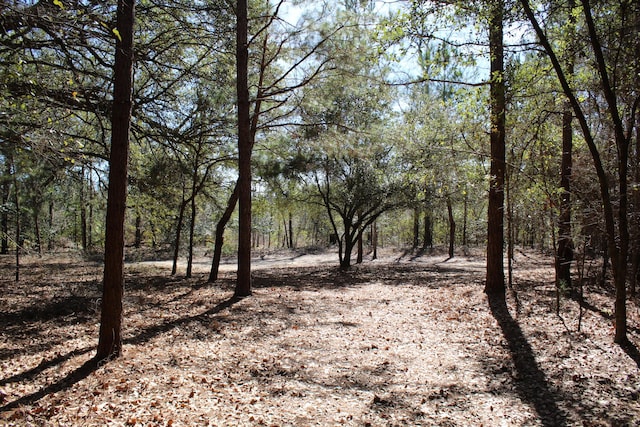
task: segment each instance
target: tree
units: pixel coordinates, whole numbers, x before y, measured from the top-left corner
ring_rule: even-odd
[[[248,43],[248,13],[247,0],[237,0],[237,26],[236,53],[237,81],[236,86],[237,94],[238,134],[238,185],[239,221],[238,250],[238,269],[235,296],[242,297],[251,295],[251,175],[251,155],[253,144],[251,129],[250,104],[248,81],[249,60]]]
[[[562,117],[562,149],[560,179],[561,195],[560,211],[558,219],[558,233],[556,263],[556,283],[558,287],[572,289],[571,274],[571,264],[573,260],[573,246],[571,220],[571,185],[573,141],[573,110],[569,99],[564,102]],[[576,20],[574,14],[575,0],[568,0],[567,11],[569,30],[569,47],[565,52],[564,64],[569,78],[574,74],[575,51],[571,45],[572,41],[576,36],[575,29]]]
[[[622,55],[616,55],[628,47],[626,33],[621,22],[612,22],[606,19],[612,17],[626,17],[621,9],[615,15],[608,12],[602,14],[602,24],[615,31],[607,31],[608,40],[599,32],[594,14],[600,9],[593,9],[588,0],[581,0],[584,21],[594,59],[594,66],[598,77],[598,83],[607,112],[616,149],[617,189],[617,209],[614,208],[614,202],[609,183],[610,177],[605,170],[600,149],[589,124],[588,117],[575,89],[571,85],[566,68],[561,62],[555,50],[532,9],[528,0],[521,0],[521,4],[534,30],[539,42],[543,47],[552,64],[563,90],[570,102],[586,143],[590,152],[598,179],[608,245],[607,247],[611,260],[614,284],[616,292],[615,305],[615,342],[624,345],[628,343],[627,330],[626,297],[627,261],[629,249],[628,218],[628,165],[631,130],[634,126],[634,121],[640,98],[632,92],[625,92],[624,82],[635,81],[635,75],[630,80],[628,74],[622,74],[623,78],[612,79],[611,70],[618,70],[613,66]],[[602,46],[603,41],[607,42],[607,52],[613,52],[607,56]],[[628,5],[624,3],[617,6],[624,8]],[[627,119],[623,120],[623,114],[627,114]],[[621,108],[626,100],[626,108]]]
[[[107,208],[102,305],[99,338],[96,359],[100,360],[120,356],[122,349],[122,339],[121,335],[123,310],[122,303],[124,284],[124,225],[127,190],[127,175],[129,144],[129,134],[132,106],[133,37],[135,10],[134,0],[119,0],[116,21],[116,44],[114,68],[114,88],[112,122],[111,153],[109,161],[109,183]]]
[[[490,142],[491,148],[488,217],[487,246],[487,264],[485,292],[493,296],[504,295],[505,290],[504,275],[503,247],[504,243],[504,205],[505,159],[506,155],[505,142],[505,118],[506,114],[503,31],[504,9],[503,0],[491,0],[489,4],[489,19],[490,83]]]

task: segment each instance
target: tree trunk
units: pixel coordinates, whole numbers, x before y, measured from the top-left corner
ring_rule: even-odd
[[[505,97],[504,65],[503,26],[504,5],[502,0],[496,0],[491,3],[489,23],[490,67],[491,74],[490,87],[490,102],[491,130],[490,135],[491,155],[488,210],[487,255],[487,261],[485,293],[495,295],[505,294],[503,249],[504,241],[504,226],[503,221],[504,199],[505,159],[505,110],[506,106]]]
[[[129,133],[132,104],[133,36],[133,30],[135,11],[134,0],[118,0],[116,28],[120,31],[116,43],[116,48],[114,68],[114,91],[112,117],[111,151],[109,162],[109,180],[106,221],[103,291],[99,338],[96,359],[101,360],[119,356],[122,350],[121,330],[122,326],[122,303],[124,284],[124,223],[126,207],[129,140]]]
[[[179,209],[176,228],[176,233],[174,243],[174,251],[173,258],[171,276],[176,275],[177,271],[177,265],[179,257],[179,253],[181,241],[181,233],[184,221],[184,215],[188,201],[184,200],[184,189],[183,191],[183,195]]]
[[[293,216],[291,212],[289,210],[288,214],[288,218],[289,236],[289,246],[290,250],[295,248],[294,243],[294,235],[293,220]]]
[[[570,194],[571,190],[572,158],[572,111],[571,106],[565,103],[563,114],[561,175],[560,183],[561,193],[560,213],[558,219],[558,235],[556,265],[556,285],[562,289],[571,290],[571,266],[573,259],[573,247],[571,223],[571,198]]]
[[[289,248],[288,244],[289,240],[289,233],[286,219],[283,214],[282,219],[283,234],[282,247],[285,248]]]
[[[372,258],[373,260],[377,259],[378,234],[377,227],[377,221],[374,221],[371,226],[371,230],[372,236],[371,241],[372,239]]]
[[[15,217],[15,246],[16,244],[15,253],[15,280],[17,283],[20,279],[20,251],[22,243],[21,230],[20,206],[18,186],[17,183],[17,171],[15,162],[11,158],[11,162],[13,166],[13,173],[12,175],[14,191]]]
[[[93,188],[92,173],[90,168],[89,170],[89,177],[88,200],[88,209],[87,232],[87,246],[90,250],[93,246],[93,240],[92,238],[93,234],[93,194],[94,196]]]
[[[34,227],[36,242],[36,247],[39,255],[41,256],[43,251],[42,248],[42,243],[40,225],[40,217],[41,203],[37,202],[33,208],[33,215]]]
[[[1,237],[0,250],[0,254],[9,254],[9,217],[7,209],[2,209],[0,220],[0,231]],[[10,192],[11,166],[10,162],[5,157],[5,175],[2,186],[2,205],[6,206],[9,200]]]
[[[359,233],[357,241],[357,254],[356,263],[360,265],[363,261],[363,249],[364,251],[363,244],[363,238],[362,233]]]
[[[433,248],[433,240],[432,225],[431,216],[429,212],[425,210],[424,217],[424,234],[423,249],[429,249]]]
[[[573,111],[570,101],[566,100],[563,107],[562,126],[562,150],[560,180],[561,195],[560,210],[558,220],[558,235],[556,261],[556,285],[561,289],[572,290],[571,275],[571,266],[573,259],[573,246],[571,222],[571,189],[573,133],[572,123],[573,117]],[[575,6],[575,0],[569,0],[567,17],[571,25],[570,41],[576,36],[573,30],[576,21],[573,12]],[[570,45],[565,59],[567,75],[572,76],[574,72],[574,54]]]
[[[465,249],[465,251],[468,246],[467,226],[468,220],[468,192],[465,188],[464,200],[463,211],[463,221],[462,240],[462,244]]]
[[[224,242],[224,234],[225,228],[232,215],[238,200],[238,183],[236,182],[232,193],[228,201],[227,206],[216,226],[214,249],[214,253],[210,272],[208,282],[212,283],[216,281],[218,277],[220,263],[223,244]]]
[[[239,221],[238,244],[238,264],[237,281],[235,291],[235,296],[242,297],[251,295],[251,182],[251,161],[252,141],[249,90],[248,85],[248,12],[247,0],[237,0],[237,42],[236,46],[237,72],[237,85],[236,83],[238,106],[238,167],[239,171],[238,184]]]
[[[48,212],[48,238],[47,247],[48,251],[52,251],[54,247],[54,235],[53,231],[54,209],[54,205],[53,201],[49,201]]]
[[[455,237],[456,229],[456,225],[453,214],[452,203],[451,198],[447,196],[447,210],[448,214],[449,232],[449,248],[448,252],[449,258],[453,258],[454,256]]]
[[[608,252],[611,259],[616,295],[615,304],[615,330],[614,343],[627,344],[626,286],[627,264],[629,238],[628,234],[627,183],[629,143],[624,130],[624,125],[617,106],[617,98],[610,81],[606,62],[593,19],[588,0],[581,0],[584,16],[604,98],[607,104],[610,122],[614,129],[617,153],[618,191],[617,222],[609,185],[609,178],[604,168],[601,157],[586,116],[581,105],[569,84],[566,74],[545,33],[540,26],[527,0],[521,0],[525,12],[552,63],[564,92],[571,104],[592,157],[599,182],[606,231]]]
[[[349,270],[351,266],[351,257],[355,241],[345,233],[344,253],[340,261],[340,269],[344,271]]]
[[[197,178],[194,174],[193,181],[194,181],[192,189],[191,202],[191,214],[189,232],[188,258],[186,274],[186,278],[191,278],[192,276],[193,261],[194,245],[195,232],[196,210],[197,210],[196,203],[196,180]]]
[[[135,225],[135,238],[134,245],[137,250],[141,247],[142,239],[142,220],[141,216],[139,212],[136,212]]]
[[[419,210],[416,206],[413,211],[413,249],[417,249],[419,244]]]
[[[85,171],[84,166],[81,168],[80,181],[80,220],[80,229],[82,250],[86,252],[88,248],[87,245],[87,218],[86,207],[87,203],[85,199],[85,184],[84,180],[85,176]]]

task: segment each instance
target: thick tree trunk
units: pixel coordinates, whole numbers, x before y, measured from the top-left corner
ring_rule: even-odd
[[[238,245],[238,269],[235,296],[240,297],[248,296],[252,294],[251,273],[251,163],[252,140],[248,78],[248,11],[247,0],[237,0],[237,43],[236,47],[237,71],[238,129],[238,165],[239,171],[238,184],[239,222]]]
[[[571,266],[573,259],[573,245],[571,223],[571,199],[570,194],[571,190],[572,158],[572,111],[571,106],[567,103],[564,108],[563,117],[562,148],[561,173],[560,188],[561,186],[561,196],[560,211],[558,219],[558,235],[556,265],[556,285],[562,289],[571,290]]]
[[[504,241],[504,190],[505,168],[505,110],[506,106],[505,97],[504,65],[503,26],[504,7],[503,0],[496,0],[491,3],[489,26],[490,62],[491,77],[490,84],[490,100],[491,130],[490,134],[491,156],[489,189],[487,247],[487,262],[485,292],[492,295],[505,294],[503,249]]]
[[[431,215],[429,211],[425,211],[424,216],[424,234],[423,249],[429,249],[433,248],[433,237],[432,226]]]
[[[561,197],[560,210],[558,221],[558,236],[556,260],[556,286],[567,291],[572,291],[571,274],[571,266],[573,259],[573,246],[571,222],[571,179],[572,171],[573,129],[572,125],[573,115],[573,109],[569,100],[566,100],[563,107],[562,126],[562,152],[560,178]],[[569,0],[567,17],[571,25],[570,40],[576,36],[573,28],[575,24],[575,17],[573,13],[575,6],[575,0]],[[565,61],[567,75],[572,76],[574,72],[574,54],[571,47],[567,51]]]
[[[122,340],[121,336],[123,308],[122,303],[124,284],[124,223],[126,206],[129,141],[129,133],[132,103],[133,37],[133,30],[135,11],[134,0],[118,0],[116,28],[120,31],[116,43],[116,49],[114,69],[114,97],[113,102],[111,148],[109,163],[109,182],[107,207],[102,305],[99,338],[96,359],[101,360],[119,356],[122,350]]]
[[[340,261],[340,269],[344,271],[349,270],[351,266],[351,258],[354,245],[355,242],[349,237],[345,235],[344,253]]]

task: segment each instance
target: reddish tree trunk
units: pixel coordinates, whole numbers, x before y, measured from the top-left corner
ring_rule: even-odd
[[[236,48],[237,70],[238,127],[238,165],[239,169],[238,186],[239,219],[238,250],[238,268],[235,295],[239,297],[251,295],[251,178],[251,160],[252,142],[250,108],[248,81],[248,11],[247,0],[237,0],[237,44]]]
[[[112,128],[106,225],[103,291],[99,338],[96,359],[100,360],[120,356],[122,349],[121,329],[122,325],[122,301],[124,285],[124,225],[127,189],[127,174],[129,143],[129,133],[132,103],[133,37],[133,30],[135,11],[134,0],[119,0],[117,10],[117,28],[120,34],[116,41],[116,47],[114,71],[114,96],[112,118]]]
[[[556,262],[556,285],[561,288],[566,287],[569,291],[571,288],[571,264],[573,260],[573,246],[571,222],[571,188],[573,132],[572,122],[573,116],[573,110],[570,102],[568,99],[563,107],[562,128],[562,143],[561,176],[560,182],[561,192],[560,214],[558,220],[558,236]],[[571,49],[567,49],[567,57],[565,61],[568,75],[574,75],[574,64],[573,53]],[[572,27],[575,25],[575,17],[572,12],[575,7],[575,2],[570,0],[568,4],[568,13],[567,15]],[[572,30],[569,37],[574,38],[576,34]]]
[[[504,216],[505,150],[505,95],[503,29],[504,4],[502,0],[497,0],[492,3],[489,24],[490,62],[491,78],[490,83],[491,121],[490,144],[491,156],[488,213],[488,227],[487,262],[485,292],[492,295],[505,295],[503,248],[504,242]]]

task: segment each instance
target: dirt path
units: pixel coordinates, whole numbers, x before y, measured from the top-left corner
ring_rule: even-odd
[[[564,301],[562,318],[555,316],[552,274],[548,260],[536,256],[518,258],[516,288],[519,304],[511,295],[508,307],[489,303],[482,292],[483,258],[412,257],[388,252],[379,261],[368,261],[346,273],[336,269],[336,254],[268,255],[254,262],[254,296],[238,301],[230,299],[233,288],[233,263],[226,264],[219,284],[206,286],[206,262],[198,263],[197,276],[190,280],[167,277],[166,264],[142,263],[128,266],[125,325],[125,355],[82,377],[73,372],[93,354],[97,329],[95,281],[100,267],[66,261],[31,266],[29,279],[19,286],[3,280],[0,357],[1,425],[134,425],[401,426],[485,426],[640,425],[640,378],[635,356],[611,344],[610,311],[611,299],[604,290],[590,289],[580,334],[576,330],[578,307],[574,301]],[[637,309],[630,305],[633,340],[639,343]]]

